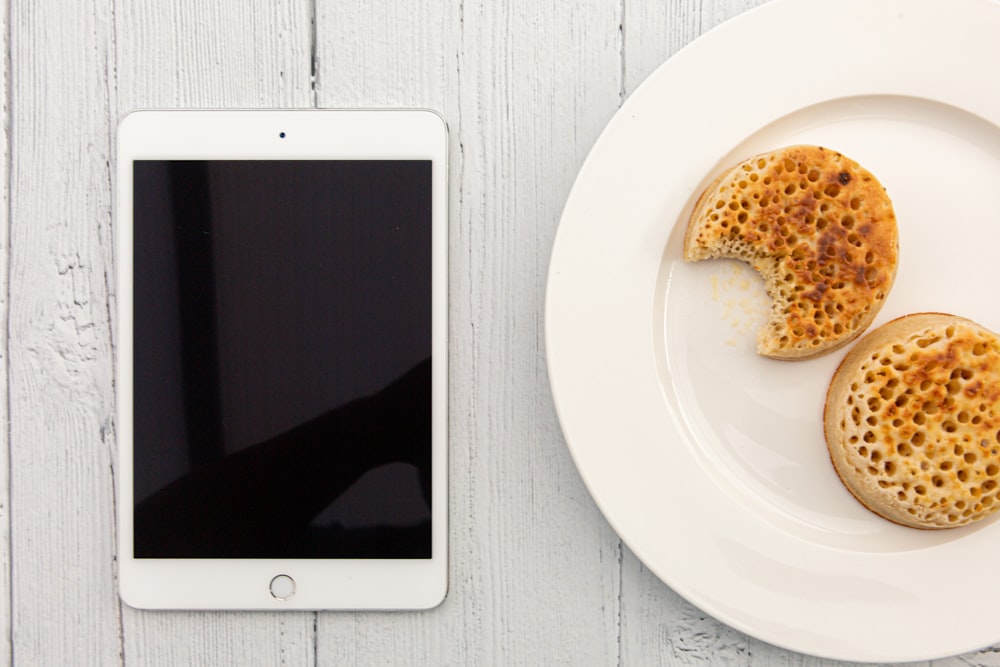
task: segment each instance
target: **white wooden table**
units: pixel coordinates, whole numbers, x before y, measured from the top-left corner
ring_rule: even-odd
[[[10,603],[0,605],[0,634],[9,644],[0,661],[22,665],[658,665],[827,665],[833,663],[777,649],[726,627],[686,603],[644,569],[606,524],[577,476],[557,423],[546,377],[542,313],[548,259],[559,216],[577,170],[596,138],[621,103],[657,65],[700,33],[764,0],[12,0],[5,15],[4,168],[0,266],[7,401],[1,401],[9,458],[0,457],[1,582]],[[127,111],[143,107],[305,107],[420,106],[440,110],[451,130],[451,590],[443,606],[424,613],[148,613],[125,608],[117,598],[115,557],[114,282],[112,197],[116,124]],[[1000,665],[1000,647],[932,664]]]

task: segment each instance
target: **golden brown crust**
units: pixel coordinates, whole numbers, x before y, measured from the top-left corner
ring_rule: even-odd
[[[770,320],[758,336],[758,353],[776,359],[805,359],[829,352],[856,338],[871,323],[888,294],[896,274],[898,245],[895,215],[888,194],[874,176],[851,159],[824,147],[797,145],[755,156],[720,175],[700,196],[688,224],[684,244],[684,258],[690,261],[725,257],[746,261],[763,276],[772,304]]]
[[[944,528],[963,525],[987,516],[1000,505],[1000,336],[965,318],[939,313],[919,313],[896,319],[865,336],[845,357],[830,382],[824,410],[824,432],[831,460],[842,482],[861,503],[879,515],[900,524],[920,528]]]

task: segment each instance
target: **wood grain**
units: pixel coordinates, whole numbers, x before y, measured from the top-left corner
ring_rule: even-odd
[[[313,36],[311,0],[208,2],[189,0],[158,2],[154,0],[100,0],[114,3],[116,20],[114,73],[117,117],[136,108],[300,108],[313,106],[312,62]]]
[[[25,664],[112,664],[120,660],[120,618],[113,581],[113,546],[114,504],[111,468],[113,442],[112,351],[108,312],[110,278],[112,274],[108,80],[112,19],[107,5],[44,3],[11,5],[10,78],[11,151],[8,295],[8,384],[11,509],[10,545],[12,574],[11,605],[12,661]]]
[[[9,426],[0,431],[0,490],[0,602],[0,613],[0,632],[4,645],[0,652],[0,666],[10,665],[12,648],[11,618],[10,541],[10,468],[10,435]],[[9,310],[8,271],[9,262],[10,186],[10,133],[11,121],[9,88],[10,68],[7,61],[4,74],[0,82],[0,97],[3,101],[2,116],[4,130],[0,135],[0,150],[2,169],[0,176],[0,279],[4,282],[0,292],[0,318],[7,323]],[[8,326],[3,326],[0,330],[0,373],[4,379],[2,387],[3,398],[0,402],[0,423],[9,424],[9,400],[10,396],[9,369]],[[9,4],[0,13],[0,47],[4,53],[9,53]]]

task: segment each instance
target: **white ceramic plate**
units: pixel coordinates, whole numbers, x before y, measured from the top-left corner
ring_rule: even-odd
[[[925,659],[964,652],[1000,641],[996,610],[1000,587],[994,563],[1000,548],[1000,526],[992,518],[969,527],[931,533],[892,525],[864,509],[840,485],[826,454],[821,421],[826,386],[844,351],[811,361],[779,362],[756,357],[753,338],[768,308],[760,280],[747,266],[729,262],[682,263],[681,248],[686,220],[696,198],[717,171],[757,152],[794,143],[819,143],[845,153],[876,173],[895,203],[900,235],[900,265],[895,285],[874,325],[910,312],[934,310],[959,314],[1000,331],[1000,217],[994,204],[1000,181],[1000,3],[995,0],[778,0],[738,17],[698,39],[659,68],[622,106],[587,158],[565,208],[551,260],[546,307],[546,338],[551,383],[564,434],[580,473],[606,518],[637,557],[671,587],[711,615],[755,637],[797,651],[838,659],[885,661]]]

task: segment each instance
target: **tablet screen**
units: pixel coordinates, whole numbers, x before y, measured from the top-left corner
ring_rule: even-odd
[[[133,163],[134,343],[134,554],[136,558],[431,558],[431,162],[427,160],[138,160]]]

